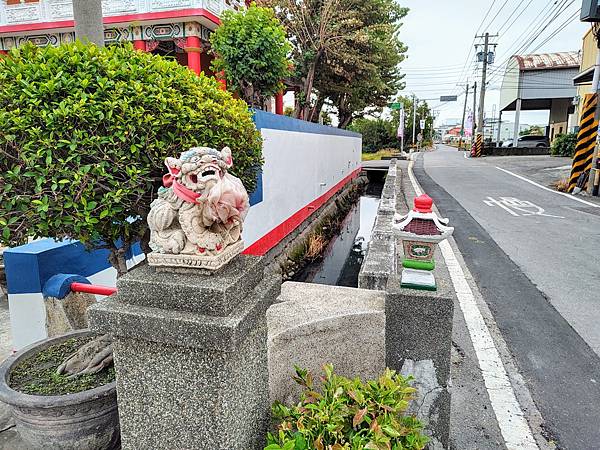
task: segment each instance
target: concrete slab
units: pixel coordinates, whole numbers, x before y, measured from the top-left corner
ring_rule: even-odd
[[[279,301],[267,310],[269,379],[271,401],[278,400],[289,404],[297,402],[300,390],[291,378],[294,374],[294,365],[310,370],[315,375],[321,374],[323,365],[329,363],[334,365],[336,373],[352,378],[357,376],[364,380],[377,378],[385,368],[385,293],[344,287],[287,282],[283,284]]]

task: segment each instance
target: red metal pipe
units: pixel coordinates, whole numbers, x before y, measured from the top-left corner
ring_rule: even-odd
[[[117,287],[112,287],[97,285],[83,283],[77,282],[73,282],[70,287],[71,291],[76,292],[88,293],[92,294],[109,296],[117,292]]]

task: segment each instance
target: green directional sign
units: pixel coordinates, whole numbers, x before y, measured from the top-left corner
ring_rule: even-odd
[[[402,103],[392,103],[389,105],[390,109],[395,110],[403,110],[404,108],[404,104]]]

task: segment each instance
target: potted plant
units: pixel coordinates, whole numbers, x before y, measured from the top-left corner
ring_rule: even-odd
[[[87,344],[95,341],[95,335],[88,330],[79,330],[57,337],[48,339],[32,344],[6,359],[0,366],[0,401],[12,406],[14,418],[21,437],[31,449],[90,450],[107,450],[119,447],[120,440],[114,367],[109,361],[94,374],[91,369],[83,375],[73,376],[66,371],[65,360],[73,361],[76,354]]]

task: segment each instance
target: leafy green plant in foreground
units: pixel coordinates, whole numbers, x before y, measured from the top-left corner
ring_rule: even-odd
[[[311,373],[297,367],[295,380],[303,389],[300,401],[296,406],[289,407],[277,402],[273,406],[273,417],[278,421],[277,432],[268,434],[266,450],[418,450],[424,448],[429,439],[421,433],[423,426],[419,420],[412,416],[404,415],[416,390],[409,385],[412,378],[406,378],[389,369],[377,380],[364,383],[358,378],[351,380],[333,373],[333,366],[327,364],[324,368],[325,375],[321,377],[322,389],[316,389]]]

